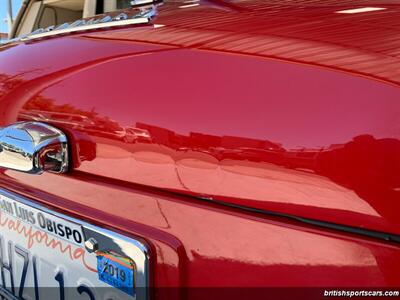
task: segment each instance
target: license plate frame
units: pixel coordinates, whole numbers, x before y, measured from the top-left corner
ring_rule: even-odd
[[[149,261],[150,257],[149,248],[144,241],[138,238],[129,237],[69,216],[34,202],[25,197],[1,188],[0,189],[0,239],[3,239],[2,235],[6,233],[8,234],[5,241],[1,241],[0,262],[0,298],[11,299],[21,299],[21,295],[19,294],[21,281],[25,271],[20,274],[16,274],[18,279],[15,283],[16,289],[5,286],[4,265],[6,254],[12,247],[9,243],[17,245],[17,240],[21,244],[21,239],[26,239],[26,243],[19,248],[24,249],[33,249],[35,245],[29,248],[30,236],[18,236],[18,231],[15,231],[15,235],[10,236],[10,224],[3,223],[7,216],[7,220],[14,220],[13,224],[25,224],[24,230],[21,234],[26,234],[28,226],[35,229],[34,223],[27,222],[30,213],[32,218],[36,217],[39,212],[55,222],[55,228],[59,224],[75,228],[79,227],[83,236],[82,243],[72,242],[53,233],[46,232],[47,229],[40,228],[34,233],[41,232],[43,235],[50,236],[51,241],[63,241],[65,245],[74,245],[76,253],[85,253],[87,260],[92,262],[92,269],[96,268],[95,261],[97,262],[96,251],[109,251],[127,259],[134,263],[134,294],[131,295],[118,291],[116,287],[108,286],[110,290],[115,291],[120,299],[144,300],[148,299],[149,277]],[[85,247],[85,241],[92,240],[97,242],[95,251],[88,251]],[[94,280],[93,274],[91,274],[92,281],[90,283],[94,289],[98,286],[104,288],[104,282]],[[27,212],[24,217],[19,217],[15,211],[21,207],[30,209],[25,209]],[[78,293],[86,295],[81,299],[88,299],[89,291],[83,290]],[[10,211],[4,210],[7,206],[3,200],[13,205]],[[46,257],[37,257],[32,255],[31,259],[36,258],[46,261]],[[39,286],[31,287],[33,289],[42,287],[36,282]],[[10,259],[7,263],[12,264],[14,260]],[[31,263],[32,271],[35,267],[35,264]],[[15,207],[14,202],[20,205]],[[61,283],[64,285],[64,276]],[[8,260],[13,256],[7,256]],[[82,272],[87,271],[83,267]],[[18,253],[23,256],[24,252]],[[40,296],[41,300],[46,298]],[[67,296],[63,299],[69,300]],[[50,240],[46,239],[45,244]],[[29,257],[31,252],[27,252]],[[5,224],[9,227],[3,227]],[[12,270],[10,274],[16,271]]]

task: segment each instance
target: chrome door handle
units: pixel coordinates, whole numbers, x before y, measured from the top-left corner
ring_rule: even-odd
[[[11,169],[33,174],[40,174],[46,171],[57,173],[65,173],[68,168],[68,149],[67,138],[63,132],[49,125],[38,122],[20,122],[4,128],[0,129],[0,167]]]

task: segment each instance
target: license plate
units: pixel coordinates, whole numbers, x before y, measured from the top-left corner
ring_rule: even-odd
[[[146,299],[148,295],[148,250],[144,243],[66,216],[32,203],[25,199],[0,189],[0,299],[30,299],[34,300],[51,299],[67,300],[72,299],[92,300],[107,299]]]

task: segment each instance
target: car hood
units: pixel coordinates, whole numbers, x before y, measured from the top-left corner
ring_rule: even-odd
[[[6,45],[0,51],[0,113],[3,126],[19,121],[32,120],[50,123],[66,132],[72,142],[73,169],[69,176],[88,175],[130,184],[137,184],[246,208],[378,231],[400,234],[400,223],[397,212],[400,207],[400,73],[398,49],[399,38],[391,28],[399,29],[398,6],[387,3],[388,8],[379,13],[352,15],[337,13],[350,8],[350,4],[323,5],[318,3],[311,7],[258,1],[211,2],[188,5],[178,2],[168,2],[159,9],[159,16],[150,26],[82,33]],[[42,176],[30,176],[12,171],[5,171],[6,178],[55,194]]]

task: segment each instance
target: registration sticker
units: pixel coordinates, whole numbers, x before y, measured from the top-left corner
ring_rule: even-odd
[[[113,252],[109,251],[102,252],[98,250],[97,254],[97,268],[99,279],[104,282],[132,296],[135,296],[135,266],[132,260],[128,258],[119,255]]]

